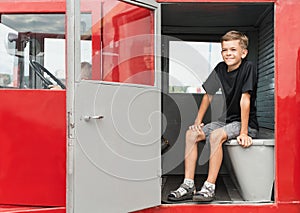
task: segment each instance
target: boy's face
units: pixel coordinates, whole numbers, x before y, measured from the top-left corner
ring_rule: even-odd
[[[241,47],[240,42],[239,40],[234,40],[230,41],[223,41],[222,44],[222,51],[221,53],[224,61],[227,65],[228,67],[228,71],[231,71],[237,69],[240,65],[242,61],[242,59],[246,57],[248,52],[248,50]]]

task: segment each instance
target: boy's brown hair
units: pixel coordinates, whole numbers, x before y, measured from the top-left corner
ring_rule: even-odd
[[[228,32],[223,36],[222,36],[221,40],[221,44],[223,41],[227,41],[238,40],[240,41],[240,44],[243,49],[247,49],[249,40],[248,41],[248,37],[244,34],[238,31],[235,31],[233,30]]]

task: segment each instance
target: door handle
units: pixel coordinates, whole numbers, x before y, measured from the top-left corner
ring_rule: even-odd
[[[92,119],[102,119],[105,117],[101,115],[95,115],[93,116],[85,116],[83,117],[85,121],[90,121]]]

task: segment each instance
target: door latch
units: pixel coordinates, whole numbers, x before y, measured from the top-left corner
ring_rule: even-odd
[[[90,121],[92,119],[102,119],[105,117],[101,115],[96,115],[94,116],[85,116],[83,117],[85,121]]]

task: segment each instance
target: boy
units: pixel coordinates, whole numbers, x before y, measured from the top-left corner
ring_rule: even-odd
[[[194,125],[190,126],[186,134],[185,161],[185,177],[184,181],[178,189],[169,194],[168,199],[174,201],[193,199],[193,201],[211,201],[215,199],[215,184],[219,170],[221,166],[223,155],[222,144],[229,139],[237,138],[238,143],[244,148],[249,147],[252,143],[252,137],[256,137],[258,130],[258,125],[256,115],[256,109],[255,105],[257,81],[257,74],[255,66],[250,62],[245,59],[248,53],[247,47],[248,45],[248,37],[239,31],[228,31],[221,39],[222,50],[221,54],[224,61],[218,64],[203,85],[206,92],[202,100]],[[194,178],[196,164],[198,157],[198,148],[197,143],[201,141],[205,141],[210,143],[210,155],[208,176],[200,191],[195,193]],[[219,120],[208,124],[204,126],[202,120],[209,106],[213,96],[220,88],[225,97],[226,105],[226,109]]]

